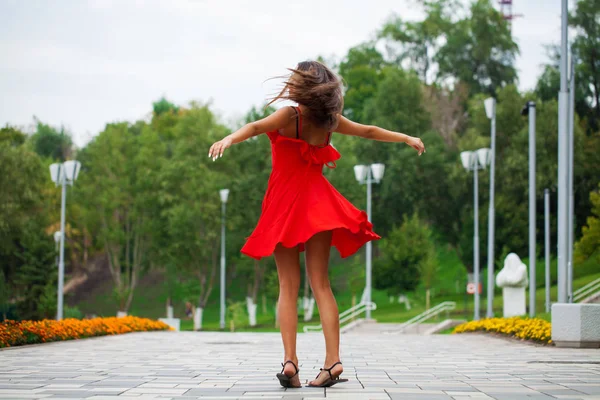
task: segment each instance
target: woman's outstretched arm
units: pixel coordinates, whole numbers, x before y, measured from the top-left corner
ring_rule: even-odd
[[[362,137],[368,139],[386,142],[400,142],[405,143],[417,150],[420,156],[425,151],[425,147],[421,139],[397,132],[390,131],[376,126],[356,123],[340,115],[338,119],[338,127],[335,131],[343,134]]]
[[[213,162],[217,158],[222,156],[225,149],[229,148],[232,144],[236,144],[263,133],[278,129],[285,126],[289,123],[290,119],[294,114],[290,107],[283,107],[272,114],[260,120],[249,123],[243,126],[243,127],[227,136],[223,139],[213,144],[209,150],[208,156],[213,158]]]

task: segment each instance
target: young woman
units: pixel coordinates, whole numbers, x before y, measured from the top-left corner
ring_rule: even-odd
[[[271,102],[283,99],[294,101],[299,106],[282,108],[265,118],[248,124],[211,146],[208,155],[216,161],[228,147],[265,132],[271,140],[272,158],[272,170],[263,202],[261,216],[255,229],[241,250],[244,255],[257,259],[274,254],[277,267],[280,287],[278,306],[278,314],[284,350],[283,370],[277,376],[283,387],[301,387],[296,350],[297,316],[296,306],[300,282],[299,252],[304,251],[308,276],[320,313],[326,347],[324,366],[309,386],[329,386],[347,380],[339,378],[343,371],[339,355],[339,320],[337,304],[331,290],[328,275],[328,263],[331,246],[335,246],[342,257],[349,257],[368,241],[380,238],[373,230],[365,212],[357,209],[334,188],[323,175],[323,165],[333,169],[340,154],[330,144],[332,132],[387,142],[401,142],[413,147],[420,155],[426,150],[420,139],[377,127],[355,123],[342,116],[343,97],[340,79],[323,64],[315,61],[300,62],[292,72],[283,89]]]

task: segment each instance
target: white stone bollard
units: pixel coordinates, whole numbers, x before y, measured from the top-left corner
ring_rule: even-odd
[[[195,310],[194,317],[193,322],[194,320],[194,330],[197,331],[202,330],[202,328],[203,308],[199,307],[198,306]]]
[[[314,297],[311,297],[308,302],[307,307],[304,314],[304,321],[310,321],[312,318],[314,311],[315,300]]]
[[[526,266],[515,253],[509,253],[505,259],[503,268],[496,277],[496,285],[503,288],[503,317],[509,317],[518,316],[526,314],[526,302],[525,289],[528,283]]]
[[[249,325],[254,328],[257,324],[257,305],[253,300],[251,297],[247,297],[246,300],[247,310],[249,318]]]
[[[556,303],[552,305],[552,340],[557,347],[592,348],[600,348],[600,304],[582,304]]]

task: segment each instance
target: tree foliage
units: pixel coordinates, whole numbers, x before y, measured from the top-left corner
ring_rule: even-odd
[[[415,213],[410,217],[404,216],[402,225],[398,228],[394,228],[385,239],[382,239],[379,246],[383,255],[375,264],[373,274],[375,287],[387,291],[391,296],[414,290],[420,282],[421,272],[429,267],[433,262],[431,258],[434,253],[434,244],[432,240],[432,230]]]
[[[575,250],[575,256],[581,263],[591,257],[595,257],[600,264],[600,191],[597,190],[590,193],[590,200],[592,204],[592,215],[587,218],[587,224],[583,227],[581,239],[576,243]],[[599,183],[598,189],[600,189],[600,185]]]
[[[31,137],[31,141],[34,151],[42,157],[50,158],[50,159],[58,161],[65,161],[72,154],[72,141],[70,135],[64,127],[57,129],[38,120],[36,120],[36,131]]]

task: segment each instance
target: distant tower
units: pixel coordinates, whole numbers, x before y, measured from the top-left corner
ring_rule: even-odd
[[[513,0],[499,0],[500,8],[505,20],[507,20],[510,28],[512,28],[512,20],[518,17],[522,17],[522,14],[513,14],[512,6],[513,4]]]

